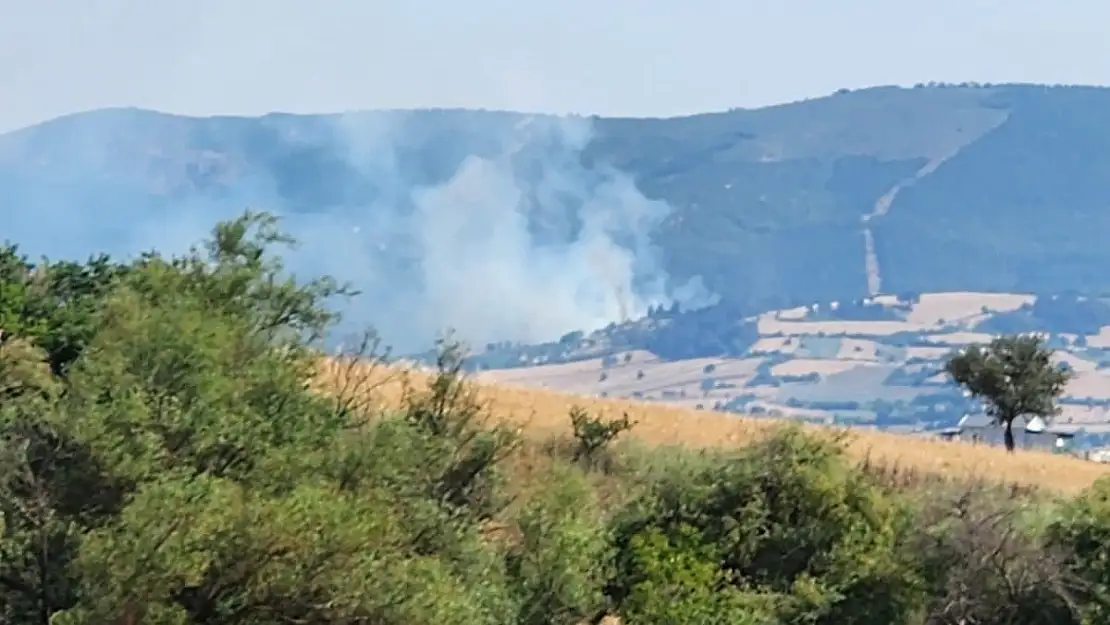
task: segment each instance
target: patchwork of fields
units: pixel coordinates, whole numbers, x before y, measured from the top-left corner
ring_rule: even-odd
[[[949,426],[975,407],[946,378],[941,368],[949,354],[965,345],[988,342],[994,334],[984,329],[1008,318],[1028,314],[1037,299],[1031,295],[999,293],[925,293],[910,303],[888,295],[843,306],[837,303],[768,312],[754,319],[760,336],[743,355],[733,358],[704,358],[668,361],[641,350],[569,362],[481,372],[481,378],[505,384],[542,388],[582,395],[659,402],[682,407],[791,418],[813,422],[883,428],[898,431],[923,431]],[[1059,360],[1073,369],[1075,376],[1065,395],[1057,423],[1070,425],[1096,436],[1110,434],[1110,329],[1109,325],[1091,333],[1047,333]],[[863,311],[873,319],[850,319]]]

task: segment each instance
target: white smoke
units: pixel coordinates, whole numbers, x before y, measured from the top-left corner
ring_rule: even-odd
[[[405,140],[391,127],[342,119],[337,123],[352,162],[375,178],[390,179],[384,201],[345,212],[353,224],[349,235],[326,243],[334,253],[317,256],[318,265],[329,274],[346,277],[366,292],[355,308],[374,318],[385,336],[423,341],[448,327],[472,346],[499,341],[535,342],[554,339],[567,331],[596,329],[614,321],[642,316],[651,305],[669,304],[677,297],[689,308],[713,301],[697,279],[673,286],[651,236],[673,210],[667,203],[645,198],[629,176],[603,164],[585,168],[581,158],[593,135],[589,120],[581,118],[528,117],[498,141],[492,155],[466,157],[446,183],[411,187],[395,153]],[[384,246],[410,245],[420,257],[416,281],[396,281],[368,255],[363,238],[369,234],[385,239]],[[577,222],[554,240],[539,241],[531,226],[537,221],[567,221]],[[322,242],[324,233],[314,232],[310,237]],[[321,249],[310,242],[305,248]]]
[[[644,314],[649,306],[677,301],[690,308],[713,301],[697,279],[673,285],[651,236],[673,209],[640,193],[631,177],[601,162],[586,166],[583,156],[594,134],[589,119],[534,117],[483,135],[483,145],[437,181],[404,158],[421,140],[419,118],[404,114],[355,114],[330,117],[322,139],[340,146],[344,162],[359,180],[375,185],[374,200],[344,204],[313,215],[294,210],[273,191],[291,180],[259,178],[257,163],[238,164],[253,173],[241,179],[230,196],[219,200],[179,194],[153,204],[136,200],[133,190],[103,196],[119,146],[138,139],[125,114],[106,117],[102,126],[90,117],[78,134],[69,134],[39,151],[64,155],[70,187],[51,186],[48,196],[34,184],[18,198],[18,212],[3,224],[0,238],[24,243],[24,251],[76,258],[100,251],[129,255],[155,247],[172,253],[204,237],[216,221],[232,217],[249,206],[282,215],[285,228],[301,242],[299,249],[287,255],[288,266],[301,277],[329,274],[362,290],[363,294],[342,306],[351,325],[371,324],[400,351],[421,349],[448,327],[471,346],[500,341],[539,342],[575,330],[588,330]],[[146,151],[172,155],[186,150],[181,118],[166,118],[176,131]],[[287,142],[319,142],[322,137],[289,135]]]

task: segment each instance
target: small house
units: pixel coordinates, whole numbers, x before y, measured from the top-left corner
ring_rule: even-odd
[[[1035,416],[1027,420],[1022,417],[1016,418],[1012,426],[1015,447],[1021,449],[1038,449],[1046,451],[1063,451],[1070,449],[1079,429],[1067,426],[1051,426],[1041,417]],[[988,415],[982,414],[970,414],[964,416],[955,428],[949,428],[939,433],[941,437],[950,440],[960,440],[975,444],[1004,445],[1004,428]]]

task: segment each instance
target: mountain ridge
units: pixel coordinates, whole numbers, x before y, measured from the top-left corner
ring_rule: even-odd
[[[17,210],[75,219],[60,207],[97,213],[97,244],[109,239],[116,222],[141,221],[148,231],[157,227],[148,215],[226,215],[253,205],[301,218],[336,219],[375,236],[361,246],[390,248],[374,266],[396,268],[399,284],[427,259],[428,248],[413,244],[412,228],[394,232],[364,217],[409,215],[414,199],[456,183],[477,159],[515,185],[514,206],[496,214],[500,219],[523,213],[528,239],[519,256],[581,242],[582,223],[600,192],[615,204],[629,203],[613,189],[626,190],[636,210],[610,210],[604,228],[616,246],[575,258],[583,272],[575,288],[589,290],[598,277],[585,274],[591,258],[609,258],[638,300],[603,306],[598,315],[568,316],[565,331],[576,329],[570,321],[602,322],[605,315],[671,301],[682,285],[697,279],[726,306],[741,314],[879,294],[959,291],[1110,293],[1110,254],[1098,236],[1110,222],[1110,104],[1110,88],[1028,85],[923,85],[918,88],[876,87],[772,106],[667,118],[569,117],[455,109],[356,112],[347,114],[186,117],[129,108],[78,113],[0,136],[0,191]],[[33,239],[39,220],[17,216],[7,224],[14,240]],[[49,242],[52,252],[86,253],[74,243]],[[374,295],[385,302],[393,284],[388,278]],[[638,273],[624,270],[625,262],[646,267]],[[125,249],[129,241],[109,241],[108,248]],[[630,251],[631,262],[612,250]]]

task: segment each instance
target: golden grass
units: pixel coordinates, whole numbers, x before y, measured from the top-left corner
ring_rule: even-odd
[[[575,404],[603,416],[618,417],[625,412],[637,423],[630,435],[645,443],[655,445],[679,445],[695,448],[743,446],[757,440],[782,421],[686,409],[649,403],[575,396],[531,388],[525,388],[474,381],[480,397],[488,404],[495,419],[520,428],[528,438],[539,440],[570,434],[568,411]],[[1009,454],[999,448],[857,429],[849,435],[848,452],[862,462],[905,473],[963,480],[984,480],[1039,488],[1071,495],[1089,486],[1097,479],[1110,473],[1110,466],[1066,456],[1030,451]],[[380,366],[341,366],[330,360],[323,368],[318,382],[326,389],[365,388],[363,400],[373,401],[383,408],[400,406],[406,379],[419,388],[427,379],[427,373]],[[816,432],[832,432],[830,428],[805,426]]]

